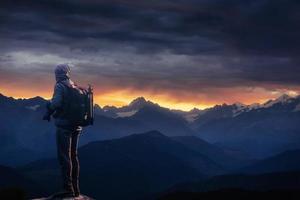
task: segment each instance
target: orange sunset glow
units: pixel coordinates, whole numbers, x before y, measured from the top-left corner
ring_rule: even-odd
[[[270,99],[274,99],[283,94],[287,94],[291,96],[295,96],[298,95],[298,92],[290,90],[281,90],[278,92],[266,92],[263,90],[259,89],[251,93],[247,92],[243,93],[240,91],[226,91],[227,97],[220,92],[220,96],[216,95],[212,98],[206,95],[196,95],[192,94],[192,95],[182,93],[177,95],[175,94],[164,92],[166,93],[154,93],[150,91],[142,91],[130,89],[115,89],[110,91],[106,90],[102,90],[95,85],[95,91],[94,98],[95,103],[102,107],[107,105],[119,107],[127,105],[133,100],[138,97],[142,96],[146,99],[159,104],[160,106],[172,109],[177,109],[185,111],[188,111],[194,108],[203,109],[207,108],[212,107],[217,104],[224,104],[222,103],[232,104],[238,102],[250,105],[250,104],[255,103],[263,103]],[[52,96],[52,92],[53,92],[51,87],[47,87],[47,90],[42,90],[38,88],[32,88],[15,89],[8,87],[3,87],[3,85],[0,89],[0,93],[15,98],[31,98],[36,96],[40,96],[46,99],[50,99]]]

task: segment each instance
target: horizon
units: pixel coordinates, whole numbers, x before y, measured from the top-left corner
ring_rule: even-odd
[[[119,106],[111,105],[101,105],[97,103],[94,104],[97,105],[101,107],[101,109],[102,109],[107,106],[109,107],[113,106],[112,107],[120,108],[124,106],[127,106],[135,100],[142,98],[152,103],[157,104],[161,107],[166,108],[172,110],[177,110],[187,112],[194,110],[192,109],[204,110],[212,108],[219,105],[224,105],[242,104],[246,106],[248,106],[256,104],[262,105],[266,103],[271,100],[275,100],[281,97],[286,95],[287,96],[290,98],[295,98],[300,97],[300,95],[292,93],[293,94],[285,93],[275,97],[277,98],[268,99],[262,102],[254,102],[250,104],[246,104],[241,102],[236,102],[229,104],[224,102],[219,104],[217,104],[210,106],[202,108],[198,107],[194,107],[190,109],[183,109],[171,107],[166,106],[150,99],[146,98],[142,96],[138,96],[132,99],[127,103]],[[37,95],[38,96],[24,97],[16,97],[8,95],[5,94],[0,91],[0,95],[2,95],[8,98],[12,98],[16,100],[20,100],[37,98],[41,98],[45,100],[49,100],[52,98],[47,98]]]

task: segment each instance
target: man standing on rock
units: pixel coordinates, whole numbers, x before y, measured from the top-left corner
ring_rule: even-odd
[[[88,91],[80,88],[71,81],[70,76],[70,66],[67,64],[59,64],[55,70],[55,74],[56,82],[52,99],[47,103],[47,112],[42,119],[50,121],[51,115],[55,118],[56,132],[57,154],[61,168],[63,184],[63,191],[55,194],[55,197],[63,198],[70,197],[77,197],[80,195],[79,182],[79,163],[77,151],[78,145],[78,140],[83,126],[92,124],[92,122],[87,122],[88,118],[85,111],[91,108],[86,108],[84,104],[86,100],[81,101],[81,99],[88,96]]]

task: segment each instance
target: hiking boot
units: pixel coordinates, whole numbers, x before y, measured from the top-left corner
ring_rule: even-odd
[[[68,198],[75,197],[75,196],[74,192],[70,191],[64,191],[66,190],[59,192],[52,195],[50,199],[59,199]]]
[[[79,191],[75,191],[74,194],[75,197],[79,197],[80,196],[80,192]]]
[[[78,181],[77,183],[73,183],[73,188],[75,197],[78,197],[80,195],[80,191]]]

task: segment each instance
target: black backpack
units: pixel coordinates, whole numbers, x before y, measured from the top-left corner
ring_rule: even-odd
[[[88,89],[84,89],[75,85],[74,87],[71,87],[64,84],[66,93],[65,98],[65,103],[63,111],[64,115],[67,119],[71,121],[71,123],[77,126],[84,126],[93,125],[94,117],[93,95],[93,90],[91,86],[89,85]]]

